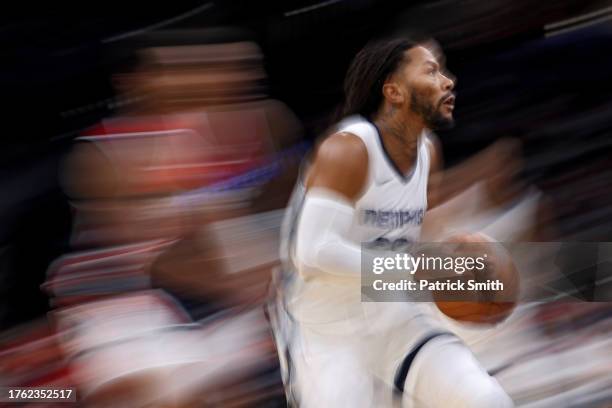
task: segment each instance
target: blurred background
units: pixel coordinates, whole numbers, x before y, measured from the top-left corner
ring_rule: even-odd
[[[266,151],[254,141],[223,135],[214,142],[225,163],[245,160],[244,167],[227,170],[232,177],[256,167],[265,171],[254,176],[262,184],[287,177],[285,185],[268,190],[279,197],[276,203],[249,201],[249,208],[282,208],[294,175],[295,166],[308,147],[332,122],[342,97],[342,81],[351,58],[370,38],[387,33],[424,33],[437,39],[445,51],[449,70],[457,77],[456,128],[439,133],[447,165],[454,165],[503,137],[520,139],[523,158],[521,179],[538,187],[549,202],[538,221],[553,228],[546,237],[558,241],[609,241],[612,231],[612,158],[612,56],[612,3],[608,1],[557,0],[548,2],[491,0],[389,1],[360,0],[258,1],[234,0],[195,1],[178,0],[170,2],[112,2],[52,3],[34,6],[22,2],[3,14],[0,29],[0,79],[4,103],[0,112],[3,130],[0,145],[0,328],[5,347],[45,334],[46,326],[30,326],[29,322],[43,322],[54,304],[49,290],[42,290],[51,262],[75,250],[73,193],[82,194],[75,182],[64,180],[66,158],[77,138],[91,133],[91,129],[106,119],[140,109],[152,114],[178,108],[165,106],[161,97],[158,106],[139,105],[138,84],[122,82],[117,73],[133,72],[134,51],[155,44],[170,46],[244,42],[257,45],[243,49],[207,49],[183,56],[160,54],[145,57],[144,73],[181,64],[220,71],[202,85],[224,83],[217,75],[240,70],[247,76],[243,100],[238,92],[200,96],[206,106],[252,102],[268,114],[268,123],[283,123],[282,135],[266,134],[276,148]],[[229,180],[229,176],[202,177],[181,191],[211,188]],[[180,40],[146,36],[161,30],[210,30],[203,34],[182,34]],[[293,162],[266,172],[264,162],[274,167],[279,153],[291,155]],[[215,164],[221,156],[208,157],[204,151],[199,159]],[[201,60],[189,61],[189,55],[209,55]],[[234,198],[216,204],[224,207],[240,199]],[[260,106],[266,101],[276,101],[272,108]],[[238,116],[218,120],[231,124]],[[95,248],[84,240],[80,249]],[[139,123],[139,132],[152,129]],[[251,72],[253,61],[260,65]]]

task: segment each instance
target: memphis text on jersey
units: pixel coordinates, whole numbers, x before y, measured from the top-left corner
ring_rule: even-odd
[[[363,211],[362,219],[363,224],[368,225],[372,225],[381,228],[394,229],[403,227],[405,225],[413,225],[417,226],[422,224],[425,211],[422,207],[418,209],[404,210],[383,210],[367,209]]]

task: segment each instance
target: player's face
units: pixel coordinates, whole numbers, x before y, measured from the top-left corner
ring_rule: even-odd
[[[427,47],[418,46],[406,51],[410,62],[404,65],[402,72],[409,98],[409,109],[423,118],[424,125],[431,129],[441,129],[450,127],[454,124],[453,115],[455,97],[453,93],[454,83],[449,77],[450,76],[444,69],[440,61]]]

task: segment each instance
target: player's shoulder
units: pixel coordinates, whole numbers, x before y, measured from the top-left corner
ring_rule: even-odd
[[[426,132],[424,136],[424,145],[426,146],[430,160],[430,171],[438,171],[442,169],[443,165],[443,161],[442,146],[438,136],[432,132]]]
[[[423,134],[423,141],[425,145],[430,151],[434,151],[440,148],[441,148],[441,146],[439,138],[433,131],[426,130]]]
[[[377,137],[378,131],[375,125],[369,120],[359,115],[353,115],[347,117],[343,119],[337,124],[336,129],[337,132],[344,132],[353,134],[358,136],[365,141],[373,137]]]
[[[368,170],[368,154],[364,142],[356,135],[346,132],[336,132],[324,139],[317,149],[314,160],[306,178],[306,187],[320,187],[329,189],[345,196],[348,200],[353,201],[359,197],[364,187]]]
[[[351,170],[356,170],[362,168],[367,167],[368,157],[367,147],[361,138],[353,133],[345,131],[341,131],[332,134],[325,138],[318,147],[316,155],[316,161],[321,164],[329,164],[340,169]]]

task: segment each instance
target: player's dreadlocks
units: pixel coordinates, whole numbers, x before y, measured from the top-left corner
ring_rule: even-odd
[[[348,70],[344,84],[345,100],[341,115],[345,117],[350,115],[359,114],[372,121],[372,115],[378,110],[383,99],[382,88],[385,80],[398,69],[402,62],[409,62],[405,58],[404,52],[418,45],[417,41],[405,38],[377,41],[368,44],[355,56]]]

